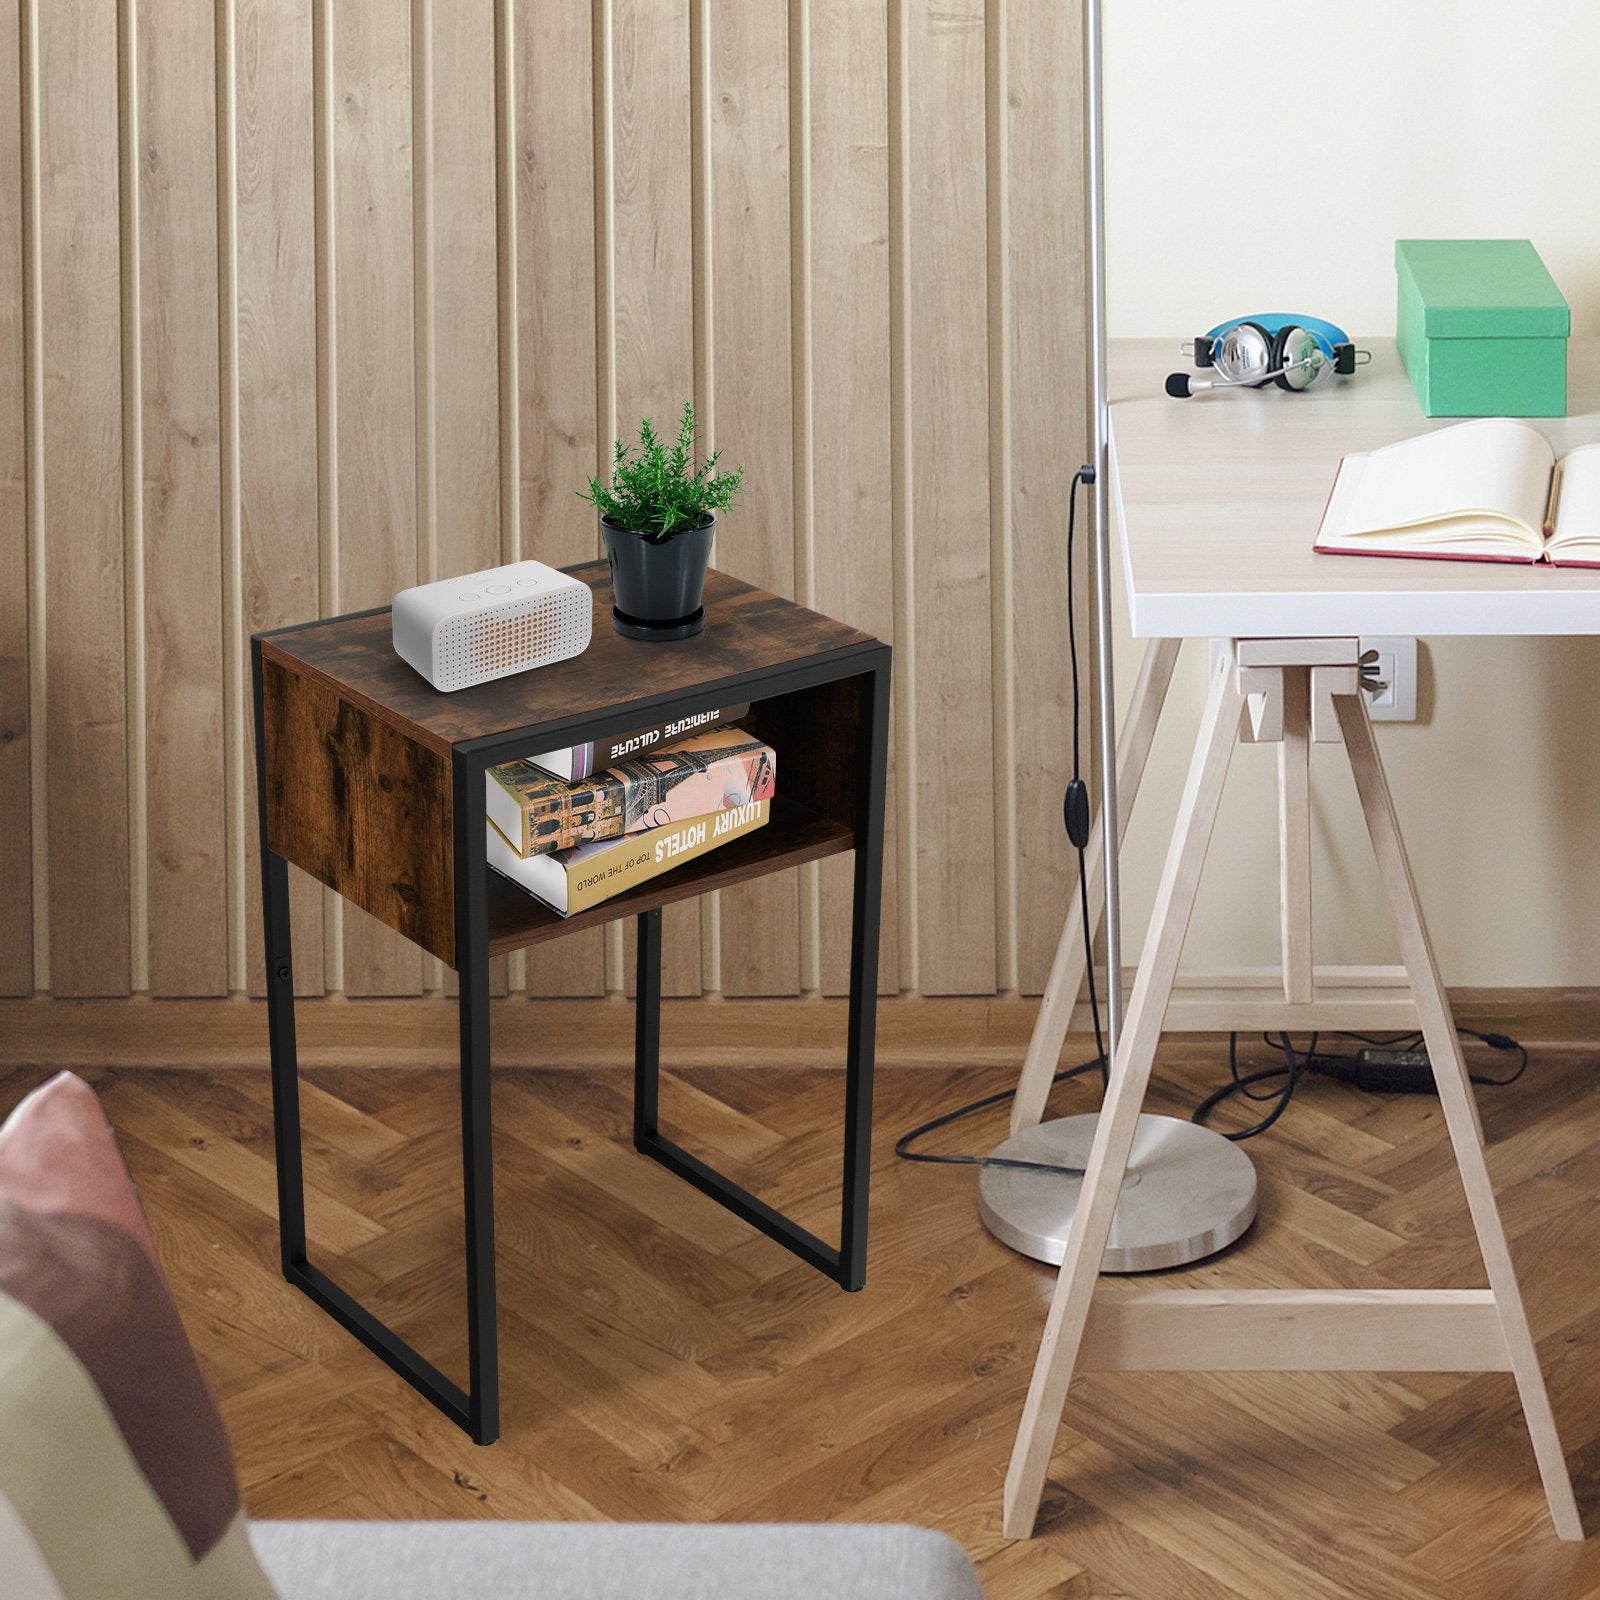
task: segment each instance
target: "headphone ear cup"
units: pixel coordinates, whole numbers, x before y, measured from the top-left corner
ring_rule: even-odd
[[[1240,326],[1253,330],[1259,342],[1259,365],[1254,369],[1261,374],[1270,373],[1278,364],[1277,351],[1279,347],[1278,338],[1269,332],[1263,324],[1252,320],[1248,320]],[[1252,385],[1257,388],[1266,387],[1273,381],[1263,376]]]
[[[1214,344],[1212,355],[1213,366],[1231,383],[1260,387],[1266,381],[1262,375],[1270,371],[1274,364],[1270,357],[1275,341],[1258,322],[1246,320],[1228,329]]]
[[[1285,369],[1275,380],[1281,387],[1292,392],[1302,392],[1317,383],[1332,367],[1324,345],[1314,334],[1299,326],[1284,327],[1279,337],[1279,354],[1274,364]]]

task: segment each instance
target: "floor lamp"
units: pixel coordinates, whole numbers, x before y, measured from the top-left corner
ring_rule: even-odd
[[[1089,266],[1093,537],[1095,590],[1095,676],[1101,789],[1100,811],[1085,859],[1090,903],[1103,899],[1107,981],[1108,1052],[1114,1060],[1121,1036],[1122,1012],[1117,745],[1112,653],[1109,487],[1110,446],[1105,276],[1102,0],[1084,0],[1087,241]],[[1256,1214],[1254,1165],[1237,1146],[1211,1130],[1184,1120],[1142,1114],[1102,1271],[1139,1272],[1182,1265],[1215,1253],[1240,1236]],[[1013,1106],[1011,1134],[991,1155],[1004,1161],[1081,1169],[1086,1165],[1098,1117],[1085,1115],[1042,1121],[1045,1102],[1084,975],[1085,930],[1075,896],[1061,935]],[[1062,1261],[1082,1179],[1016,1166],[993,1165],[980,1172],[980,1212],[991,1233],[1022,1253],[1056,1265]],[[1171,672],[1176,652],[1170,648],[1150,651],[1143,670]],[[1103,879],[1103,895],[1096,895],[1095,876]]]

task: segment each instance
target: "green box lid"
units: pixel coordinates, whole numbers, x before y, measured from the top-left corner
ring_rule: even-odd
[[[1410,276],[1423,307],[1423,335],[1430,338],[1565,337],[1570,333],[1570,308],[1531,242],[1525,239],[1441,240],[1397,240],[1395,265],[1402,276]]]

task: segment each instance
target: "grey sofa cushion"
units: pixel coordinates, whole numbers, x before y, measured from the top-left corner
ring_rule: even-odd
[[[283,1600],[711,1600],[982,1600],[982,1589],[963,1550],[943,1534],[899,1525],[645,1525],[455,1522],[259,1522],[251,1525],[250,1540]]]

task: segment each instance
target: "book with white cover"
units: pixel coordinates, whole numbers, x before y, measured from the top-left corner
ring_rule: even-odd
[[[583,911],[767,824],[773,800],[766,798],[697,818],[671,823],[647,832],[583,844],[546,855],[522,856],[486,817],[488,865],[566,918]]]
[[[1342,459],[1314,546],[1321,553],[1508,562],[1600,567],[1600,443],[1579,446],[1558,460],[1548,438],[1537,428],[1515,419],[1483,417]]]

